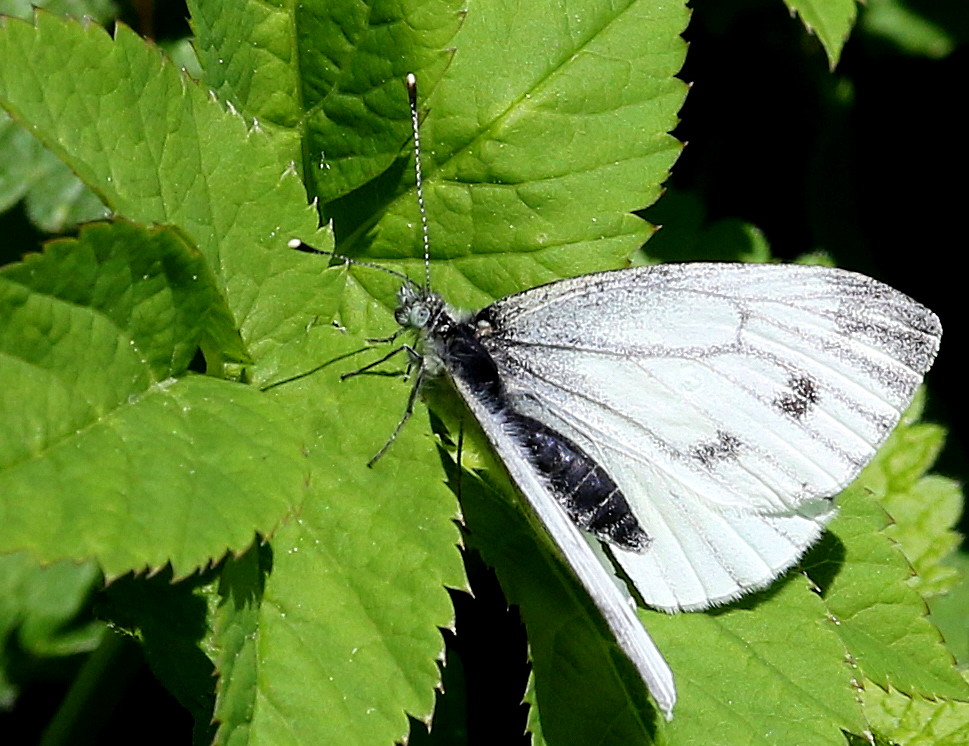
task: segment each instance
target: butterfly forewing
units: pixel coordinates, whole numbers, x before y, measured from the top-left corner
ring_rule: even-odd
[[[642,554],[611,548],[647,603],[666,609],[703,608],[764,585],[799,558],[835,512],[830,499],[858,474],[893,428],[935,356],[941,332],[936,316],[906,296],[869,278],[836,269],[790,265],[683,264],[638,268],[585,276],[544,286],[502,299],[477,315],[491,327],[481,339],[499,368],[508,395],[517,410],[561,432],[588,452],[619,485],[652,543]]]

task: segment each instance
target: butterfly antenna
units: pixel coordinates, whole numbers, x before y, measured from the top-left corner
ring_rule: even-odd
[[[412,73],[407,73],[406,82],[410,107],[414,146],[416,187],[416,192],[421,224],[425,272],[425,280],[424,289],[429,292],[430,286],[430,260],[428,220],[424,202],[419,119],[417,103],[417,83],[416,76]]]
[[[407,284],[413,286],[417,286],[409,277],[401,273],[380,265],[362,260],[352,258],[330,251],[318,249],[307,244],[298,238],[294,238],[287,242],[288,248],[307,253],[331,257],[348,265],[352,265],[365,267],[386,273],[395,276]]]

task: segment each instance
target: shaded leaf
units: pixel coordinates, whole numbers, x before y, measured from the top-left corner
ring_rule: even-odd
[[[208,628],[209,598],[213,595],[211,573],[195,575],[175,583],[169,568],[149,578],[126,576],[113,583],[107,588],[98,610],[100,615],[110,618],[113,628],[135,636],[142,643],[145,657],[153,672],[193,716],[195,723],[193,743],[211,743],[215,730],[212,718],[215,697],[212,691],[214,667],[204,647]]]
[[[72,174],[62,161],[44,148],[34,137],[4,114],[0,113],[0,210],[4,210],[22,199],[26,200],[27,213],[34,224],[44,231],[55,233],[75,224],[105,217],[108,213],[97,197]]]
[[[937,59],[946,57],[954,51],[969,29],[961,14],[962,10],[958,4],[940,3],[912,3],[901,0],[868,0],[860,17],[860,27],[870,36],[886,40],[903,53]]]
[[[42,567],[23,554],[0,555],[0,706],[9,711],[18,697],[23,680],[36,676],[39,670],[51,671],[54,659],[90,652],[96,648],[105,632],[104,624],[91,618],[89,609],[91,596],[102,580],[95,563],[74,564],[64,563]]]
[[[808,31],[816,34],[823,45],[832,69],[837,65],[843,47],[849,35],[857,14],[856,0],[785,0],[785,3],[792,13],[798,14]]]

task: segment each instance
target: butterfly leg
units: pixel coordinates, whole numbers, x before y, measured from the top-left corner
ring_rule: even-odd
[[[345,373],[340,376],[341,381],[366,373],[402,352],[405,351],[410,355],[412,360],[416,358],[420,360],[420,356],[410,345],[403,345],[394,349],[382,357],[356,370]]]
[[[412,415],[415,407],[417,397],[419,393],[425,377],[425,368],[423,364],[423,359],[412,349],[406,348],[415,356],[418,362],[418,372],[410,392],[404,413],[388,440],[372,458],[368,462],[367,466],[372,467],[386,452],[394,442],[405,425]],[[406,349],[402,347],[397,349]]]

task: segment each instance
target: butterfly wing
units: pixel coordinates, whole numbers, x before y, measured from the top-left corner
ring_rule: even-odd
[[[620,647],[636,668],[666,719],[670,721],[676,700],[676,690],[672,672],[650,636],[635,614],[633,600],[619,585],[551,493],[532,465],[500,413],[487,406],[468,383],[452,372],[451,380],[473,414],[515,483],[526,497],[532,512],[544,527],[595,604]]]
[[[836,511],[831,499],[859,473],[894,427],[934,359],[942,332],[937,316],[903,294],[866,276],[825,267],[696,263],[649,266],[572,278],[504,298],[477,314],[491,328],[481,339],[495,360],[514,408],[573,439],[612,476],[652,541],[643,553],[609,547],[647,603],[666,610],[701,609],[762,587],[797,560]]]

